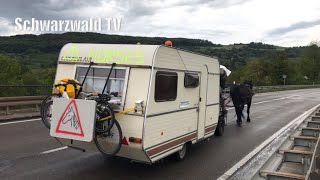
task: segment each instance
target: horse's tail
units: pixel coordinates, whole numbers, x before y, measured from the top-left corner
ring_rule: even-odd
[[[241,118],[245,118],[244,115],[243,110],[244,110],[244,105],[245,103],[243,102],[242,95],[240,91],[240,86],[238,85],[233,85],[232,87],[231,85],[230,92],[230,96],[232,100],[234,106],[236,110],[236,116],[238,112],[239,113],[240,113],[240,109],[238,108],[243,108],[242,112],[241,110]]]
[[[241,114],[241,117],[244,118],[245,118],[243,111],[245,110],[243,110]],[[236,114],[232,117],[235,118],[237,114]]]
[[[244,112],[244,107],[241,113],[241,117],[244,119],[245,119]],[[237,116],[236,112],[234,116],[232,119],[236,117]],[[237,108],[236,106],[235,109]]]

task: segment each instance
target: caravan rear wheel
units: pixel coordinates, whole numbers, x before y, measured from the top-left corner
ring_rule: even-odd
[[[182,148],[182,149],[175,153],[174,155],[176,160],[180,161],[185,159],[186,156],[188,152],[188,145],[189,144],[185,143]]]

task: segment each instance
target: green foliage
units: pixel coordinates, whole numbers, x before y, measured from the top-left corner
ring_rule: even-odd
[[[55,75],[57,61],[59,52],[63,45],[71,42],[76,43],[93,43],[116,44],[136,44],[138,43],[156,45],[163,44],[168,38],[172,41],[174,47],[186,49],[194,52],[217,57],[221,63],[233,71],[228,80],[229,84],[234,81],[239,82],[246,80],[252,80],[255,85],[279,85],[283,84],[282,74],[287,74],[286,84],[305,84],[320,83],[320,52],[316,42],[307,47],[296,47],[288,48],[253,42],[248,44],[236,44],[228,45],[214,44],[208,40],[179,38],[153,37],[138,37],[114,35],[109,35],[94,33],[78,33],[53,34],[33,35],[20,35],[8,37],[0,37],[0,85],[16,84],[20,85],[37,84],[49,85],[53,83]]]
[[[35,73],[29,72],[27,72],[23,74],[22,81],[24,85],[35,85],[39,84],[40,80],[39,82],[39,76],[36,76]]]
[[[3,84],[11,85],[16,84],[20,84],[21,80],[21,66],[17,60],[8,56],[0,54],[0,83]]]
[[[271,65],[272,64],[267,61],[263,60],[253,60],[247,63],[247,65],[240,68],[232,72],[230,77],[228,78],[228,82],[231,83],[234,81],[238,83],[247,80],[252,80],[253,84],[257,86],[266,85],[271,85],[271,80],[270,73]]]
[[[301,56],[294,59],[295,60],[290,60],[288,54],[292,51],[279,51],[272,55],[272,58],[255,59],[247,62],[247,64],[234,70],[231,75],[228,79],[228,83],[238,82],[242,82],[245,80],[252,80],[254,84],[259,86],[266,85],[280,85],[284,84],[283,75],[286,75],[286,84],[316,84],[320,83],[320,48],[314,44],[309,45],[311,46],[306,47],[305,46],[301,52]]]
[[[312,43],[309,47],[306,48],[303,54],[303,58],[301,62],[301,69],[304,74],[313,84],[315,83],[319,83],[320,77],[319,78],[320,74],[319,70],[320,68],[320,49],[316,43]]]
[[[288,77],[289,70],[287,57],[285,53],[281,52],[279,54],[278,52],[274,58],[275,59],[272,64],[271,67],[270,73],[273,85],[279,85],[283,84],[283,77],[284,75]]]
[[[56,68],[49,68],[47,69],[42,72],[43,77],[42,82],[42,84],[53,84],[54,82],[54,80],[56,72]]]

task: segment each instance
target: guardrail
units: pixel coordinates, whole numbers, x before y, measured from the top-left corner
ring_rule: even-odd
[[[320,85],[284,85],[280,85],[278,86],[254,86],[253,88],[256,93],[269,92],[273,91],[290,90],[299,89],[316,88],[320,88]],[[233,84],[229,84],[225,90],[226,93],[228,93],[230,92],[230,88],[232,85]]]
[[[52,85],[0,85],[0,97],[4,97],[23,96],[42,96],[49,95],[52,91]],[[260,92],[276,91],[283,90],[297,89],[310,88],[320,88],[320,85],[288,85],[282,86],[284,85],[281,85],[277,86],[254,86],[254,90],[259,93]],[[228,87],[229,87],[233,84],[228,84],[226,88],[228,92]]]
[[[256,92],[272,91],[287,90],[299,89],[314,88],[320,88],[320,85],[281,85],[279,86],[255,86],[254,89]]]
[[[6,115],[10,114],[10,112],[11,108],[15,109],[19,109],[20,108],[18,107],[34,106],[36,111],[40,110],[39,109],[39,106],[44,98],[44,96],[50,94],[52,90],[52,86],[46,85],[26,85],[22,86],[16,85],[0,85],[0,96],[6,96],[12,94],[13,94],[17,97],[0,97],[0,109],[4,110]],[[294,89],[313,88],[320,88],[320,85],[288,85],[286,86],[255,86],[254,88],[255,92],[259,93],[262,92],[274,91]],[[226,92],[229,92],[229,89],[227,87]],[[25,96],[16,96],[19,95],[22,94]],[[28,95],[32,95],[33,96],[28,96]]]
[[[0,108],[5,108],[5,113],[6,115],[10,114],[10,107],[17,107],[34,105],[36,111],[39,111],[39,106],[44,98],[44,96],[21,96],[17,97],[1,97],[0,100]]]
[[[320,122],[320,105],[318,105],[305,112],[278,131],[270,137],[244,158],[237,164],[223,175],[219,179],[223,180],[228,179],[232,180],[235,179],[269,180],[282,180],[286,179],[307,180],[319,180],[320,176],[319,172],[320,164],[319,157],[320,153],[319,144]]]
[[[310,168],[308,171],[305,179],[308,180],[319,180],[320,178],[320,143],[319,145],[320,138],[318,138],[318,140],[316,144],[315,151],[315,153],[313,155]]]

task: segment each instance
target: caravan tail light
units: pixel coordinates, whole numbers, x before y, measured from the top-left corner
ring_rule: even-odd
[[[130,137],[129,140],[129,142],[141,144],[142,143],[142,139],[140,138]]]

